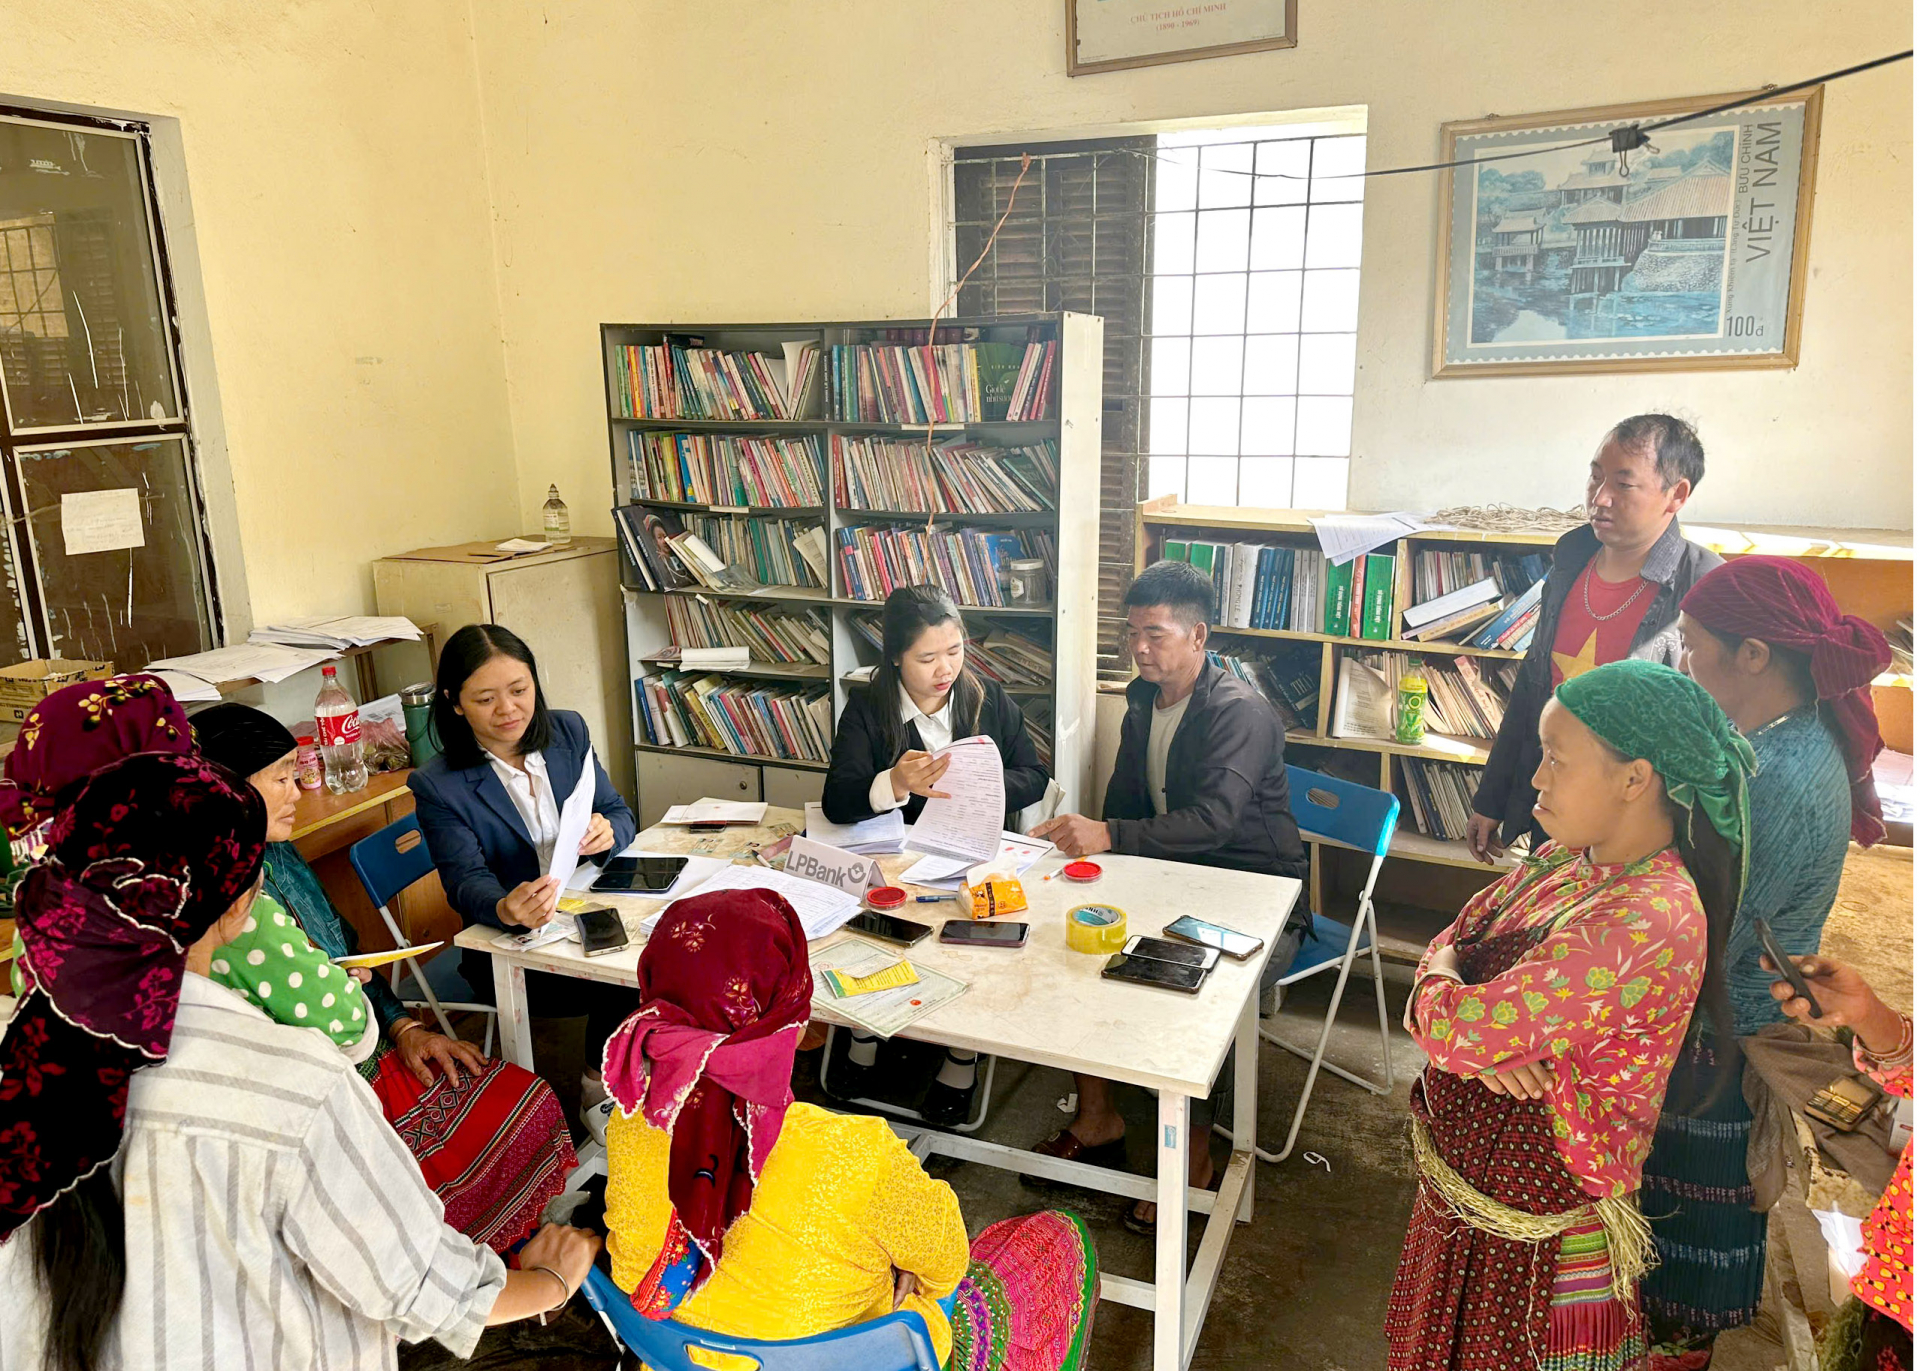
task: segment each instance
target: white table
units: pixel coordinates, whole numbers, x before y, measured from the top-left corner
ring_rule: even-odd
[[[1105,876],[1092,886],[1042,879],[1064,864],[1058,853],[1044,859],[1022,878],[1031,905],[1029,945],[1016,951],[956,947],[925,938],[907,954],[919,963],[969,982],[968,992],[913,1024],[903,1036],[1135,1084],[1157,1095],[1156,1176],[1148,1177],[1047,1157],[1030,1151],[901,1122],[893,1125],[921,1158],[937,1153],[1158,1204],[1154,1282],[1101,1273],[1101,1297],[1155,1312],[1154,1371],[1183,1371],[1193,1353],[1235,1221],[1251,1221],[1258,1072],[1257,998],[1262,958],[1220,961],[1197,997],[1108,981],[1098,975],[1105,958],[1075,953],[1064,944],[1065,914],[1080,903],[1112,903],[1128,912],[1130,932],[1154,934],[1180,914],[1194,914],[1274,942],[1299,892],[1299,881],[1106,853],[1098,858]],[[635,897],[593,896],[621,911],[632,944],[622,952],[588,959],[573,940],[519,952],[492,929],[467,928],[456,945],[492,953],[504,1056],[525,1067],[532,1065],[524,973],[535,970],[636,987],[641,921],[663,902]],[[1231,1151],[1217,1194],[1188,1187],[1190,1103],[1206,1096],[1231,1044],[1237,1043]],[[720,842],[659,826],[640,835],[643,850],[725,853],[774,836],[765,830],[733,829]],[[1188,1209],[1210,1216],[1190,1274],[1186,1269]],[[954,904],[908,905],[904,915],[935,925],[955,915]],[[907,854],[879,859],[890,879],[918,858]],[[814,1018],[847,1026],[829,1003],[815,1000]],[[800,822],[798,811],[768,810],[767,823]],[[841,932],[819,942],[820,948],[853,934]]]

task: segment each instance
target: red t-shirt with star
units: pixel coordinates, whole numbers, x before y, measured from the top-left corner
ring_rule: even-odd
[[[1552,683],[1555,687],[1597,666],[1627,658],[1638,629],[1657,593],[1654,584],[1639,576],[1622,582],[1609,582],[1599,577],[1591,560],[1575,581],[1561,609],[1552,652]]]

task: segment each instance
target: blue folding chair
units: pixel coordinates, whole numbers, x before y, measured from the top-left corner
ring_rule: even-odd
[[[416,817],[410,814],[352,845],[347,856],[367,895],[387,927],[398,948],[410,945],[389,907],[396,895],[435,870]],[[447,1037],[457,1037],[446,1009],[483,1014],[487,1022],[482,1052],[490,1057],[498,1011],[492,1005],[468,1002],[441,1002],[426,977],[416,957],[402,959],[425,999],[404,1001],[409,1008],[430,1007]],[[400,976],[395,976],[395,991],[400,993]]]
[[[614,1337],[653,1371],[704,1371],[688,1357],[688,1349],[749,1357],[758,1363],[759,1371],[941,1371],[926,1325],[918,1313],[900,1310],[879,1319],[805,1339],[768,1341],[740,1338],[699,1330],[671,1320],[650,1320],[634,1309],[630,1300],[599,1267],[593,1267],[582,1289]],[[951,1295],[940,1303],[951,1314]]]
[[[1337,966],[1338,976],[1317,1043],[1311,1051],[1287,1041],[1272,1029],[1261,1027],[1260,1037],[1309,1061],[1310,1065],[1284,1146],[1277,1153],[1254,1148],[1261,1160],[1278,1163],[1292,1152],[1319,1072],[1325,1070],[1381,1096],[1393,1087],[1390,1032],[1372,894],[1398,820],[1399,802],[1395,795],[1289,765],[1287,769],[1295,819],[1300,831],[1326,843],[1372,854],[1372,861],[1351,927],[1313,911],[1311,931],[1277,986],[1288,986]],[[1381,1033],[1385,1083],[1376,1083],[1325,1059],[1327,1046],[1355,960],[1363,950],[1371,957]]]

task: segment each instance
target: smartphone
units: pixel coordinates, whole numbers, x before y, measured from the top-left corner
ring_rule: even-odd
[[[629,944],[623,920],[616,911],[606,908],[593,908],[574,915],[584,954],[589,957],[604,955],[623,949]]]
[[[948,920],[941,928],[940,942],[956,945],[1005,948],[1018,948],[1026,945],[1030,929],[1028,924],[1023,922],[995,923],[962,919]]]
[[[1786,980],[1796,995],[1809,1003],[1811,1016],[1817,1019],[1823,1017],[1822,1010],[1807,984],[1795,960],[1782,950],[1766,919],[1756,917],[1755,925],[1764,952],[1773,964],[1779,976]]]
[[[1164,961],[1131,956],[1124,952],[1112,954],[1100,974],[1105,978],[1193,994],[1197,994],[1208,973],[1196,966],[1184,966]]]
[[[1133,935],[1123,947],[1123,955],[1196,968],[1203,972],[1210,971],[1217,962],[1220,954],[1218,949],[1143,935]]]
[[[1264,949],[1264,940],[1189,916],[1183,916],[1161,930],[1164,936],[1204,947],[1214,948],[1235,961],[1245,961]]]
[[[703,834],[724,832],[728,826],[725,822],[711,822],[709,823],[692,823],[687,826],[688,832]]]
[[[590,887],[592,892],[643,895],[666,894],[689,862],[686,857],[646,856],[642,857],[616,857],[608,861],[601,874]]]
[[[891,915],[880,914],[868,911],[855,916],[848,925],[857,932],[902,946],[910,946],[933,932],[931,926]]]

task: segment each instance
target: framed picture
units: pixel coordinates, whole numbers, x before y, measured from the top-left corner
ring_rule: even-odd
[[[1296,0],[1066,0],[1068,75],[1073,76],[1296,46]]]
[[[1443,126],[1442,162],[1489,159],[1485,165],[1442,172],[1434,328],[1434,377],[1792,367],[1797,361],[1822,94],[1820,87],[1651,134],[1649,144],[1620,157],[1606,140],[1613,129],[1715,107],[1739,96],[1720,96],[1454,123]]]

